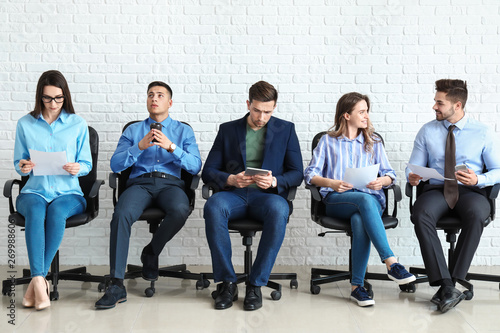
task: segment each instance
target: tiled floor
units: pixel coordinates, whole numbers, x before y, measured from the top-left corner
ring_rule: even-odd
[[[451,332],[455,333],[470,332],[500,332],[500,292],[498,282],[475,282],[475,295],[472,301],[464,301],[446,314],[439,313],[429,301],[435,290],[426,284],[419,284],[415,294],[402,293],[394,282],[387,281],[373,281],[376,305],[368,308],[361,308],[349,300],[349,285],[347,281],[323,285],[319,295],[312,295],[309,291],[310,267],[276,267],[276,271],[296,271],[299,277],[299,288],[291,290],[285,281],[281,301],[272,301],[269,296],[270,289],[263,288],[264,304],[262,309],[246,313],[242,308],[244,289],[240,287],[241,297],[232,308],[222,311],[214,310],[210,294],[215,285],[197,292],[194,281],[161,278],[157,283],[156,294],[151,298],[144,297],[144,290],[149,284],[141,279],[127,281],[128,301],[118,305],[115,309],[94,311],[94,303],[103,295],[97,291],[97,284],[63,281],[59,284],[60,300],[52,302],[51,308],[41,311],[21,308],[21,302],[25,287],[18,286],[16,297],[15,326],[8,324],[8,309],[11,299],[7,296],[2,296],[2,314],[0,321],[0,332],[136,332],[348,332]],[[500,274],[500,267],[474,267],[474,271]],[[107,267],[95,266],[88,269],[98,275],[106,272]],[[189,267],[192,272],[208,271],[208,267]],[[7,272],[5,266],[0,266],[1,272]]]

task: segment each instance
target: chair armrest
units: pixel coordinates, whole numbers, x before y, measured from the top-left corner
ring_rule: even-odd
[[[206,200],[210,198],[212,194],[218,191],[218,188],[208,184],[204,184],[202,187],[202,197]]]
[[[386,203],[385,214],[389,215],[395,218],[397,215],[398,201],[399,203],[402,199],[401,189],[399,185],[395,184],[391,184],[390,186],[386,188],[386,200],[388,197],[388,192],[390,189],[393,193],[393,210],[391,214],[389,214],[389,204],[388,202]]]
[[[319,192],[318,187],[317,187],[313,185],[307,185],[306,183],[305,188],[307,189],[311,192],[312,198],[314,201],[321,202],[322,200],[321,196]]]
[[[294,186],[290,188],[288,193],[287,200],[288,201],[290,202],[294,200],[296,195],[297,189],[297,188],[298,187]]]
[[[197,189],[199,185],[200,177],[199,175],[193,175],[192,180],[190,185],[190,189],[192,190],[196,190]]]
[[[402,199],[402,194],[400,186],[396,184],[392,184],[388,189],[393,191],[394,195],[394,201],[396,202],[400,202]]]
[[[9,206],[10,214],[15,214],[16,210],[14,206],[12,195],[12,192],[13,186],[17,184],[18,186],[21,184],[21,180],[17,179],[11,179],[6,181],[4,187],[3,191],[4,197],[8,198],[9,200]]]
[[[11,179],[6,181],[4,186],[3,193],[4,197],[9,198],[11,198],[12,194],[12,190],[14,185],[17,184],[17,185],[21,184],[21,180],[17,179]]]
[[[96,179],[93,184],[89,194],[89,198],[93,198],[97,197],[98,194],[101,186],[106,183],[104,182],[106,181],[102,180]]]
[[[120,176],[120,174],[118,173],[110,173],[109,176],[109,185],[113,190],[112,196],[113,206],[114,207],[116,206],[118,199],[118,180]]]
[[[489,197],[490,199],[495,200],[497,198],[500,188],[500,183],[494,184],[490,192]]]
[[[119,177],[119,174],[117,173],[110,173],[109,176],[109,186],[114,189],[117,189],[117,181]]]

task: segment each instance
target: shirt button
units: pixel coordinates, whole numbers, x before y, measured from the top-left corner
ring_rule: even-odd
[[[160,162],[158,159],[157,162]]]

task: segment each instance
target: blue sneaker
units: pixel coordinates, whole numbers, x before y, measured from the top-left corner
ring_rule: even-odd
[[[371,298],[366,289],[362,286],[358,286],[356,289],[351,292],[351,300],[356,301],[359,306],[363,307],[370,306],[375,304],[375,301]]]
[[[406,270],[404,266],[399,263],[395,263],[390,266],[390,270],[387,273],[388,277],[400,285],[407,284],[416,280],[415,276],[411,274]]]

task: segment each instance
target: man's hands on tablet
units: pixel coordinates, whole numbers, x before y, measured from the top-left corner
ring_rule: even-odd
[[[266,189],[271,188],[273,181],[272,171],[268,171],[266,175],[258,174],[251,176],[245,176],[245,170],[237,174],[230,175],[227,180],[227,186],[233,186],[239,188],[244,188],[250,185],[255,183],[259,188]]]

